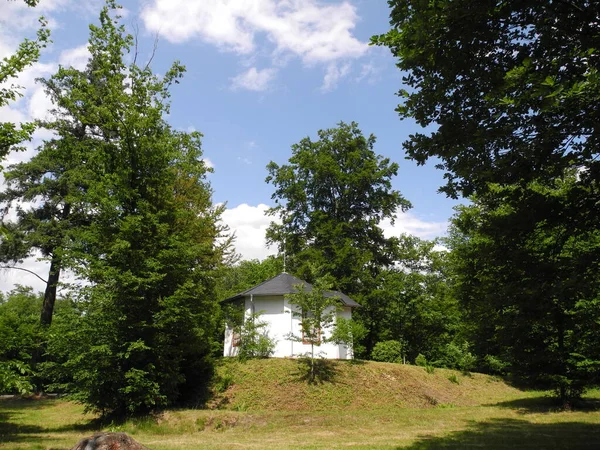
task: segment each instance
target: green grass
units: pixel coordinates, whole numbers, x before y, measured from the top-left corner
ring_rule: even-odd
[[[428,375],[423,368],[379,363],[338,365],[336,380],[311,386],[296,381],[293,367],[286,360],[250,361],[244,365],[227,361],[218,372],[229,377],[212,406],[220,405],[221,409],[167,411],[157,417],[132,420],[120,425],[108,424],[101,425],[90,415],[84,415],[82,407],[63,400],[0,400],[0,449],[56,450],[69,449],[81,438],[100,430],[126,432],[153,450],[198,449],[326,449],[335,448],[372,449],[430,449],[453,448],[528,449],[575,449],[600,448],[600,390],[590,392],[577,411],[560,411],[544,392],[520,391],[492,378],[477,374],[470,376],[439,369]],[[459,385],[447,379],[453,375],[460,380]],[[368,379],[372,386],[363,386]],[[389,390],[395,386],[395,395]]]

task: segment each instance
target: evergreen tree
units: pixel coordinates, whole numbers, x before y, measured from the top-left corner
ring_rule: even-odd
[[[62,68],[46,85],[56,96],[57,112],[51,125],[58,130],[57,149],[69,146],[77,163],[59,179],[74,190],[66,192],[62,200],[83,217],[65,238],[61,256],[78,277],[88,283],[79,289],[79,299],[86,308],[73,329],[63,333],[52,333],[48,351],[58,356],[48,369],[65,381],[63,387],[91,409],[120,416],[143,413],[184,400],[197,401],[205,386],[211,371],[210,354],[217,315],[214,280],[229,244],[227,237],[219,244],[223,229],[218,222],[223,208],[212,206],[210,186],[206,180],[207,168],[202,159],[200,134],[174,131],[163,119],[169,111],[169,89],[183,74],[185,68],[176,62],[161,78],[153,75],[150,67],[124,64],[124,56],[132,46],[132,38],[112,15],[118,7],[109,0],[100,17],[100,26],[90,25],[90,60],[85,71]]]

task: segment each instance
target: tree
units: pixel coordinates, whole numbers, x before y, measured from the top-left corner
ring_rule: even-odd
[[[475,197],[472,205],[460,207],[452,222],[449,244],[452,249],[453,283],[456,294],[464,308],[468,331],[476,353],[482,361],[488,357],[507,362],[512,373],[555,389],[564,405],[572,404],[586,388],[597,384],[600,365],[600,354],[596,344],[600,335],[598,325],[600,318],[600,281],[598,277],[600,266],[600,236],[598,224],[593,230],[589,223],[581,224],[573,197],[585,195],[575,173],[549,185],[537,181],[529,183],[526,187],[516,186],[509,187],[491,186],[488,195]]]
[[[461,230],[455,243],[464,252],[459,267],[477,277],[471,279],[456,275],[463,301],[473,301],[469,311],[492,336],[498,336],[495,329],[513,314],[519,325],[515,333],[524,341],[483,340],[476,345],[488,345],[492,356],[502,351],[511,359],[514,371],[552,379],[564,402],[591,381],[579,369],[595,367],[595,357],[589,341],[579,342],[589,348],[580,362],[570,359],[568,342],[585,320],[577,310],[585,306],[594,318],[594,300],[597,296],[597,262],[600,256],[595,240],[598,227],[595,211],[600,200],[599,113],[597,106],[600,96],[597,3],[589,0],[540,2],[529,0],[519,2],[417,1],[391,0],[391,30],[384,35],[372,37],[372,44],[388,46],[398,59],[398,68],[407,72],[403,79],[408,89],[398,92],[404,100],[397,110],[402,118],[413,118],[422,126],[432,126],[431,134],[416,133],[403,145],[408,155],[422,165],[431,157],[439,157],[448,182],[441,190],[452,196],[473,196],[474,209],[464,209],[456,222]],[[479,289],[492,307],[489,315],[485,315],[486,304],[477,302]],[[527,357],[523,352],[532,354],[536,339],[541,344],[539,357]],[[589,340],[595,333],[593,326],[585,335]],[[576,242],[589,242],[588,248],[581,248]],[[579,280],[578,288],[572,286],[573,280]]]
[[[372,44],[387,46],[398,60],[397,67],[404,72],[403,82],[409,89],[398,92],[403,101],[397,110],[402,118],[414,118],[420,126],[435,126],[430,134],[416,133],[404,144],[407,155],[422,164],[432,157],[441,157],[440,168],[445,170],[448,183],[442,190],[454,197],[461,193],[466,196],[485,190],[488,182],[506,185],[535,179],[562,176],[566,168],[579,167],[586,173],[581,182],[598,182],[600,175],[598,152],[600,141],[600,113],[597,107],[600,97],[600,55],[596,50],[600,44],[596,1],[585,0],[541,2],[534,0],[516,2],[455,0],[423,1],[390,0],[392,30],[385,34],[372,37]]]
[[[18,286],[6,294],[0,294],[0,341],[2,345],[0,349],[0,392],[7,393],[30,393],[45,380],[44,376],[32,362],[32,356],[36,353],[41,353],[40,347],[46,338],[47,329],[41,326],[39,322],[39,312],[43,299],[42,294],[33,292],[29,287]],[[72,301],[67,298],[57,300],[57,319],[60,326],[64,326],[65,320],[74,310]]]
[[[448,255],[446,251],[435,249],[437,241],[426,241],[410,235],[403,235],[399,237],[398,252],[398,265],[381,272],[377,280],[377,287],[371,294],[379,303],[379,314],[373,317],[374,323],[370,326],[377,331],[377,341],[397,340],[402,343],[404,356],[411,362],[421,353],[430,361],[439,361],[443,359],[448,344],[458,338],[462,320],[459,305],[448,284]]]
[[[0,108],[5,106],[22,94],[19,91],[19,87],[14,85],[8,85],[9,80],[15,78],[26,68],[38,61],[41,49],[45,47],[49,41],[50,33],[46,26],[46,21],[40,17],[40,26],[35,40],[25,39],[19,46],[16,52],[12,55],[3,59],[0,63],[0,94]],[[15,123],[0,123],[0,160],[13,148],[22,142],[30,139],[35,129],[35,125],[31,123],[21,124],[19,128]],[[29,7],[33,7],[38,4],[38,0],[23,0]]]
[[[218,296],[219,300],[223,300],[259,284],[280,274],[283,270],[283,258],[274,256],[270,256],[261,261],[256,259],[240,261],[236,264],[224,267],[223,271],[218,280]]]
[[[376,303],[368,295],[374,288],[377,275],[383,268],[391,266],[396,258],[396,239],[385,237],[379,225],[383,219],[393,220],[398,210],[407,210],[411,205],[399,192],[391,188],[391,178],[397,174],[398,165],[376,154],[373,150],[375,139],[373,135],[365,138],[356,123],[340,123],[337,128],[320,130],[316,142],[307,137],[293,146],[289,164],[280,166],[272,161],[267,167],[269,174],[267,181],[276,187],[272,197],[277,205],[268,212],[282,219],[280,224],[272,223],[267,231],[267,241],[278,245],[280,253],[285,253],[290,271],[309,282],[313,281],[310,265],[317,265],[322,273],[332,275],[333,288],[355,297],[364,306],[360,313],[367,319],[377,314]],[[366,346],[369,353],[375,342],[375,331],[368,327]]]
[[[71,138],[69,124],[80,125],[83,142],[74,137],[76,153],[91,176],[88,183],[78,187],[73,195],[90,218],[69,235],[67,257],[76,276],[89,283],[78,290],[79,301],[86,308],[74,327],[63,333],[52,333],[47,349],[60,360],[50,368],[64,380],[62,387],[90,409],[109,415],[123,416],[146,413],[156,408],[182,401],[198,402],[211,374],[211,351],[218,306],[215,297],[215,279],[230,243],[219,223],[222,207],[212,205],[210,187],[205,177],[209,170],[202,161],[201,134],[175,131],[163,118],[169,111],[169,88],[183,76],[184,68],[177,62],[161,77],[154,75],[148,65],[124,64],[124,56],[133,45],[133,38],[125,33],[118,17],[111,17],[117,6],[109,0],[100,15],[100,26],[91,25],[89,47],[91,58],[85,71],[62,68],[48,85],[56,94],[60,114],[55,121],[60,126],[65,125],[67,139]],[[72,172],[77,182],[84,172]]]
[[[292,309],[293,316],[299,318],[301,335],[290,333],[287,338],[294,341],[310,344],[310,352],[302,356],[300,362],[308,366],[307,378],[310,383],[326,379],[329,373],[328,366],[317,361],[319,354],[315,352],[315,347],[319,347],[323,343],[330,342],[336,338],[334,330],[339,303],[339,297],[332,295],[326,295],[332,284],[326,278],[317,278],[311,290],[305,289],[305,285],[294,286],[297,292],[285,295],[289,304],[296,307]]]
[[[267,358],[272,356],[277,342],[268,335],[268,331],[269,323],[261,319],[262,311],[254,312],[247,316],[244,316],[244,311],[239,311],[241,314],[238,324],[234,328],[234,333],[238,334],[239,338],[238,352],[237,356],[242,361],[254,358]]]
[[[0,393],[25,393],[33,390],[31,379],[32,371],[30,363],[31,356],[39,344],[41,332],[38,317],[41,300],[39,295],[35,295],[30,288],[19,286],[5,295],[0,293],[0,341],[2,345],[0,349]]]

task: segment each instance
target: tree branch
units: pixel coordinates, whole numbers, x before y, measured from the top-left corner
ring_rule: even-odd
[[[39,279],[46,284],[48,283],[47,280],[45,280],[37,274],[31,270],[19,267],[11,266],[0,266],[0,269],[12,269],[21,270],[29,273],[35,276]]]

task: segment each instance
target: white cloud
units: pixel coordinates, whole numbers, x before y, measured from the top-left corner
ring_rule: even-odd
[[[398,212],[397,217],[393,225],[392,225],[390,220],[383,221],[380,226],[383,230],[386,237],[398,236],[401,234],[405,233],[413,235],[423,239],[432,239],[443,235],[447,232],[448,222],[431,222],[419,218],[411,212]]]
[[[276,254],[276,248],[267,248],[265,236],[266,230],[270,223],[274,218],[265,214],[269,206],[262,204],[256,206],[252,206],[247,204],[240,204],[238,207],[226,209],[222,217],[223,222],[228,225],[231,231],[235,233],[236,237],[234,244],[237,253],[241,255],[243,259],[263,259],[270,255]]]
[[[276,73],[275,69],[268,69],[258,70],[254,67],[253,67],[235,77],[231,78],[231,88],[234,90],[244,89],[254,91],[264,91],[269,88],[270,83],[274,80]]]
[[[262,204],[255,206],[242,204],[233,208],[229,208],[223,213],[222,220],[236,235],[234,246],[243,259],[263,259],[270,255],[276,254],[277,248],[267,248],[265,234],[270,223],[276,219],[272,216],[266,216],[266,212],[269,206]],[[447,222],[431,222],[418,218],[411,212],[404,213],[400,212],[393,226],[388,219],[381,224],[386,237],[397,236],[403,233],[411,234],[424,239],[431,239],[444,235],[447,229]]]
[[[203,161],[206,166],[207,167],[213,169],[215,166],[213,162],[208,158],[203,158]]]
[[[59,62],[62,66],[66,67],[70,66],[78,70],[83,70],[86,66],[91,55],[88,48],[88,44],[85,44],[78,47],[73,48],[62,51],[59,57]]]
[[[321,90],[323,92],[327,92],[333,90],[338,84],[339,80],[347,76],[350,70],[350,65],[348,62],[340,67],[339,68],[337,64],[333,63],[328,66]]]
[[[358,19],[355,7],[347,1],[340,1],[327,3],[317,0],[152,0],[142,11],[141,16],[148,30],[159,33],[172,43],[181,43],[198,39],[228,51],[243,55],[246,60],[257,52],[270,54],[273,64],[283,64],[291,57],[300,58],[305,65],[326,64],[359,58],[367,52],[368,46],[352,35]],[[267,39],[258,40],[259,36]]]
[[[18,284],[25,286],[29,286],[33,287],[35,291],[43,291],[45,288],[45,283],[40,280],[39,278],[32,274],[23,270],[13,269],[0,269],[0,291],[8,291],[14,288]],[[23,261],[23,263],[18,265],[20,267],[31,271],[43,279],[46,279],[49,271],[49,265],[48,261],[39,261],[37,257],[31,257]],[[4,267],[4,263],[0,265]]]
[[[362,64],[360,74],[356,77],[355,81],[358,83],[364,80],[369,84],[373,84],[379,79],[379,75],[382,69],[371,62],[372,63]]]

